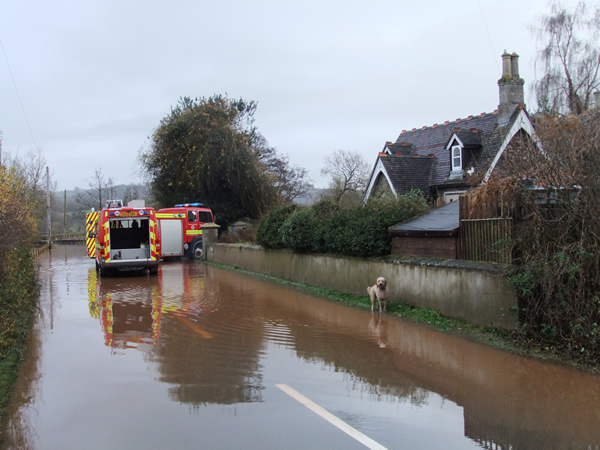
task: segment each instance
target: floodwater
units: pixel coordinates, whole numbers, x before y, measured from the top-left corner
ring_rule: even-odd
[[[99,279],[83,246],[64,246],[40,256],[42,310],[20,380],[5,436],[10,448],[54,449],[297,448],[316,449],[382,447],[401,449],[600,449],[600,378],[568,368],[519,357],[403,321],[310,296],[291,287],[189,261],[162,264],[158,276],[125,276]],[[310,410],[290,389],[319,406]],[[336,427],[335,419],[348,426]]]

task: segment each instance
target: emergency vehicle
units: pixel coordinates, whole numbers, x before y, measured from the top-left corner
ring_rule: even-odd
[[[88,213],[86,217],[87,246],[88,256],[95,259],[97,271],[104,277],[115,271],[136,270],[148,269],[151,274],[157,274],[160,261],[160,235],[155,210],[150,207],[145,207],[143,200],[132,200],[125,208],[121,200],[110,200],[101,211]]]
[[[204,207],[202,203],[186,203],[184,204],[178,204],[173,207],[160,209],[156,212],[161,236],[161,258],[172,258],[185,256],[191,259],[198,259],[202,258],[202,231],[200,227],[205,223],[209,223],[214,222],[213,214],[210,208]]]

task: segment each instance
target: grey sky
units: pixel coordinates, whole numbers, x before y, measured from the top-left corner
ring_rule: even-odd
[[[326,155],[339,149],[360,152],[371,165],[386,141],[394,141],[402,131],[497,109],[501,54],[504,49],[520,54],[520,72],[526,83],[526,101],[530,102],[535,43],[527,26],[548,10],[546,0],[503,0],[416,1],[386,0],[257,1],[133,0],[5,0],[0,3],[0,38],[7,56],[0,51],[0,130],[3,134],[3,152],[22,155],[38,147],[49,164],[59,189],[87,188],[96,167],[119,184],[140,181],[136,160],[140,148],[148,144],[148,136],[181,96],[206,97],[217,94],[257,101],[256,124],[271,146],[290,157],[291,164],[306,167],[317,188],[327,185],[319,173]],[[9,64],[27,117],[26,122],[9,70]]]

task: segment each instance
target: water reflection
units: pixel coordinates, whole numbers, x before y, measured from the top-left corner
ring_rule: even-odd
[[[99,279],[91,269],[88,276],[88,301],[90,316],[99,320],[104,336],[105,345],[114,349],[127,349],[136,348],[148,353],[149,361],[157,362],[160,374],[159,380],[174,385],[170,390],[170,397],[177,401],[195,405],[208,404],[228,404],[261,401],[261,380],[258,370],[258,361],[263,340],[261,328],[240,330],[215,328],[214,323],[230,323],[229,312],[219,308],[219,292],[205,288],[202,265],[186,263],[164,264],[160,269],[157,277],[119,277]],[[214,338],[218,341],[214,344],[207,342]]]

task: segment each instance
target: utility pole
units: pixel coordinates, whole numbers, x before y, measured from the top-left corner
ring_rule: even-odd
[[[64,215],[63,234],[63,239],[66,239],[66,232],[67,226],[66,228],[67,218],[66,208],[67,206],[67,199],[66,188],[64,191]]]
[[[50,249],[52,248],[51,233],[51,217],[50,194],[50,185],[49,166],[47,166],[46,169],[47,185],[46,200],[46,204],[48,235],[48,248]]]

